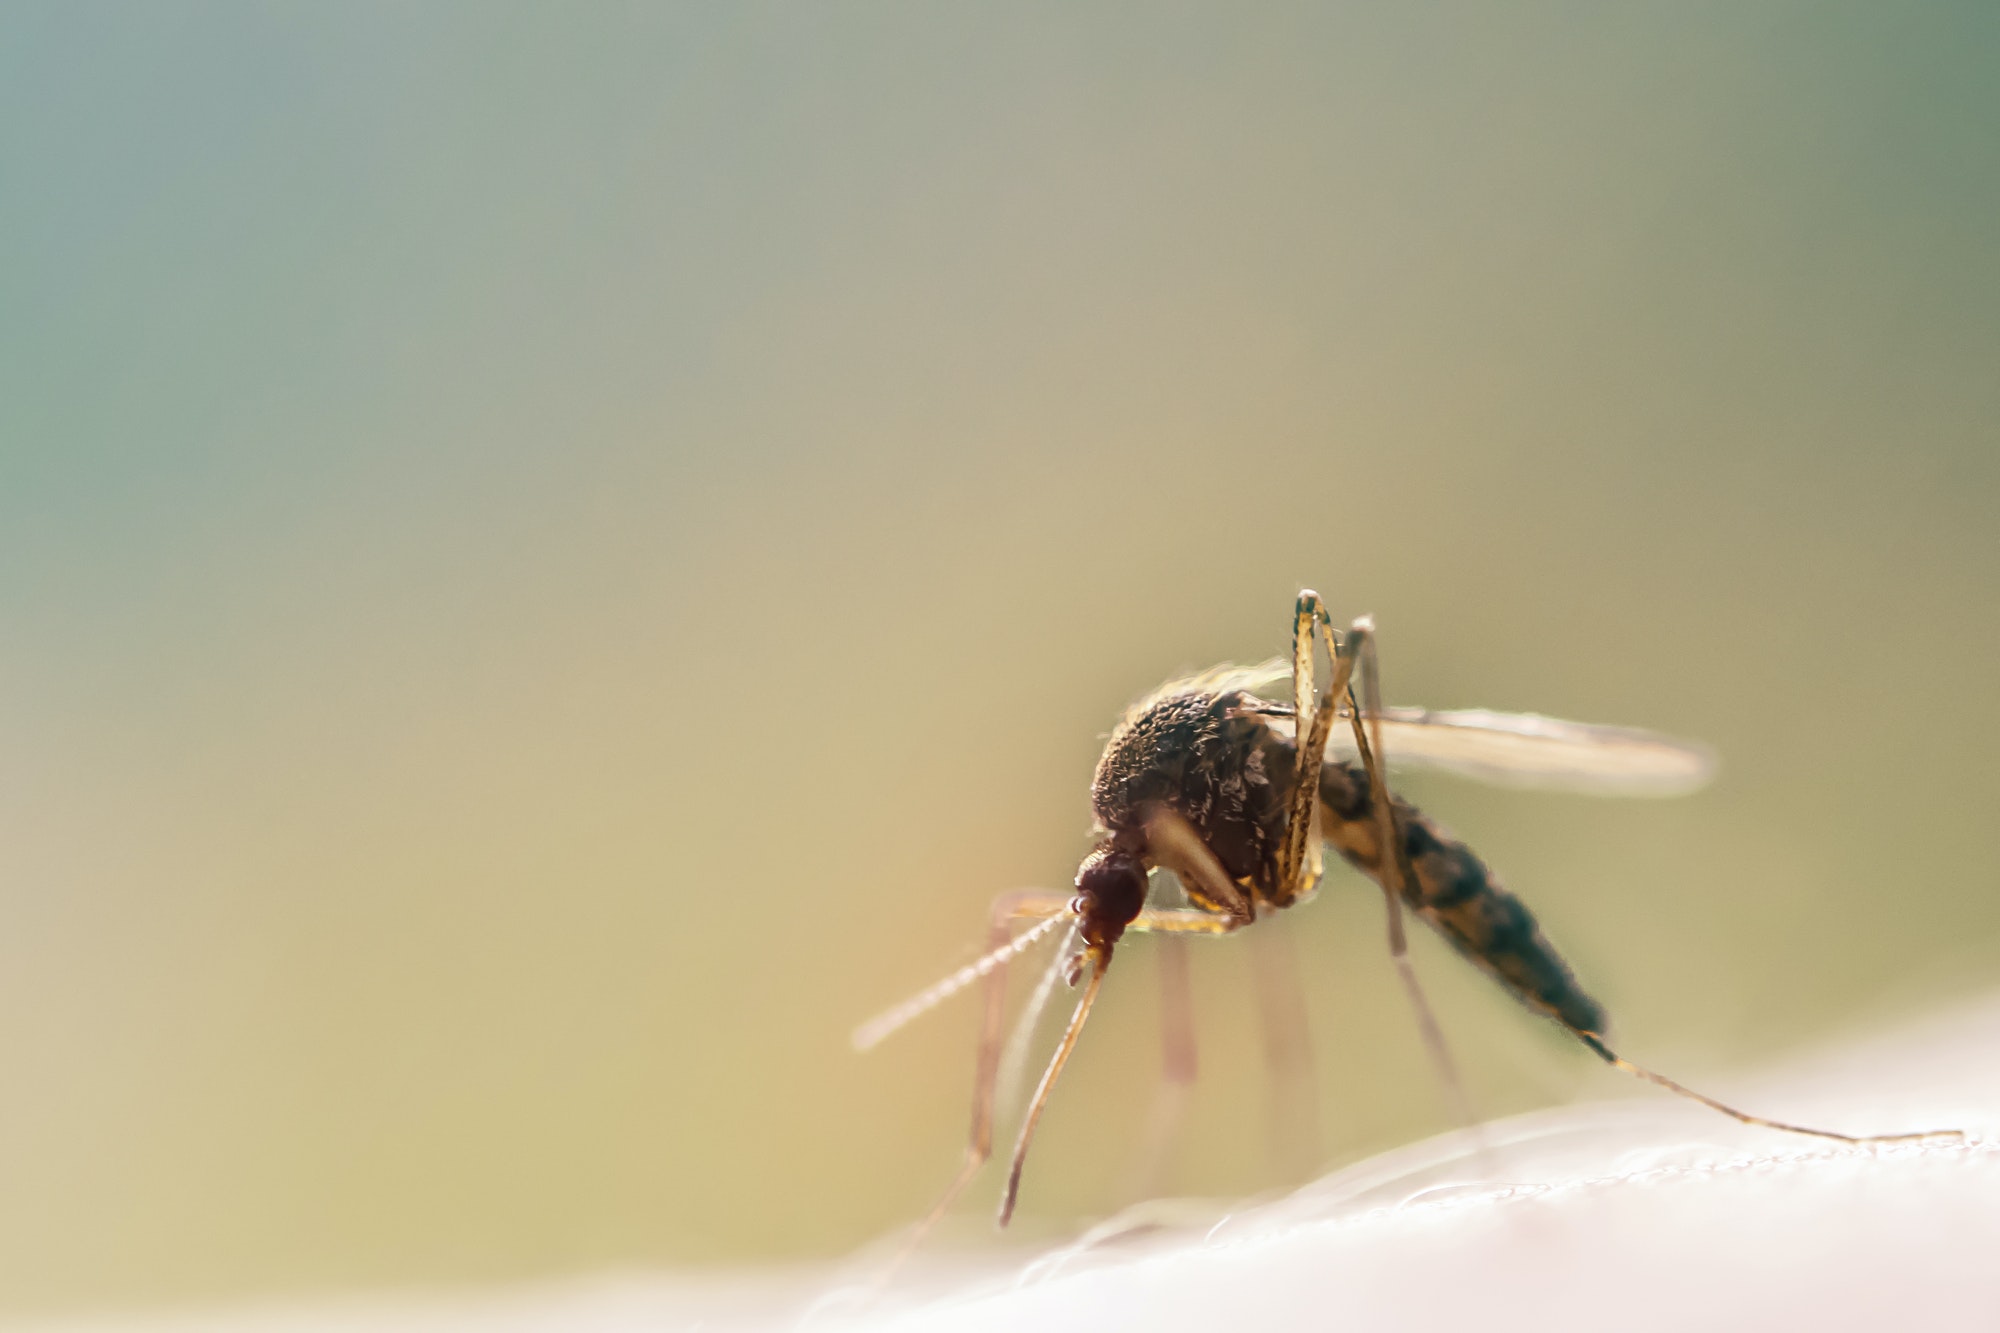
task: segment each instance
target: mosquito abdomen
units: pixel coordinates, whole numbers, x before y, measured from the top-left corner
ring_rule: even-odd
[[[1402,886],[1407,906],[1528,1006],[1578,1031],[1601,1034],[1607,1030],[1604,1011],[1583,989],[1527,908],[1471,850],[1410,803],[1391,797],[1415,882]],[[1325,837],[1350,862],[1380,883],[1385,873],[1367,775],[1354,765],[1333,761],[1324,764],[1320,786]]]

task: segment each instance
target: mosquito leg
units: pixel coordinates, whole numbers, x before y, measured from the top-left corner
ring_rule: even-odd
[[[1226,935],[1242,928],[1245,922],[1236,917],[1198,909],[1148,909],[1141,912],[1127,928],[1128,932],[1211,935]]]
[[[958,1173],[906,1242],[891,1268],[898,1264],[929,1234],[992,1153],[995,1090],[1000,1051],[1007,967],[1003,964],[986,975],[983,988],[985,1000],[977,1046],[971,1125],[965,1158]],[[1012,923],[1022,918],[1045,919],[1070,911],[1070,900],[1064,895],[1040,892],[1008,893],[994,900],[989,916],[989,950],[1005,947],[1012,937]]]
[[[1146,909],[1128,925],[1127,932],[1163,934],[1160,953],[1163,1084],[1144,1141],[1131,1195],[1137,1199],[1150,1195],[1178,1127],[1198,1071],[1192,1001],[1183,938],[1188,935],[1226,936],[1247,924],[1249,919],[1200,909]]]
[[[1290,940],[1271,930],[1252,933],[1256,996],[1260,1013],[1265,1057],[1271,1089],[1271,1140],[1274,1168],[1286,1183],[1302,1179],[1318,1166],[1321,1157],[1317,1092],[1306,1002]]]
[[[1294,613],[1293,652],[1294,738],[1296,766],[1285,835],[1280,848],[1276,881],[1278,906],[1288,905],[1309,887],[1307,880],[1316,876],[1318,860],[1314,831],[1318,777],[1340,697],[1347,692],[1353,661],[1334,647],[1329,618],[1317,593],[1309,589],[1301,591]],[[1317,696],[1314,658],[1316,629],[1325,637],[1334,678],[1325,696]]]
[[[1249,924],[1255,917],[1251,902],[1234,882],[1196,828],[1175,810],[1163,804],[1154,806],[1143,821],[1149,853],[1156,864],[1173,871],[1192,901],[1225,915],[1235,923],[1230,929]]]
[[[1198,1076],[1198,1060],[1188,959],[1184,936],[1168,933],[1160,942],[1159,958],[1162,987],[1162,1073],[1168,1084],[1185,1088],[1192,1085]]]
[[[1082,996],[1066,1030],[1041,1079],[1020,1129],[998,1213],[998,1224],[1004,1227],[1010,1221],[1017,1201],[1020,1180],[1026,1157],[1041,1115],[1054,1085],[1075,1046],[1084,1024],[1100,990],[1108,961],[1103,955],[1093,954],[1090,958],[1091,970]],[[990,1106],[986,1132],[990,1141]],[[963,1184],[955,1182],[953,1196]]]
[[[1627,1073],[1702,1104],[1744,1124],[1856,1144],[1902,1142],[1938,1138],[1965,1138],[1965,1130],[1951,1129],[1869,1135],[1854,1135],[1779,1121],[1748,1113],[1700,1093],[1664,1076],[1626,1060],[1610,1050],[1597,1034],[1571,1029],[1581,1042],[1608,1063]]]
[[[1395,964],[1420,1028],[1424,1042],[1439,1076],[1444,1085],[1453,1116],[1464,1128],[1473,1129],[1478,1125],[1478,1117],[1441,1028],[1430,1006],[1406,950],[1393,954]],[[1389,910],[1396,927],[1400,928],[1400,909],[1392,902]]]
[[[1058,984],[1077,937],[1076,925],[1072,924],[1070,930],[1062,936],[1029,997],[1014,1020],[1014,1026],[1003,1051],[998,1070],[995,1095],[996,1112],[1004,1112],[1023,1103],[1023,1079],[1027,1057],[1042,1015]]]
[[[1377,826],[1379,877],[1386,898],[1389,949],[1420,1029],[1424,1042],[1444,1086],[1455,1118],[1468,1128],[1477,1124],[1477,1117],[1447,1043],[1410,961],[1403,915],[1404,904],[1417,882],[1386,778],[1385,764],[1380,745],[1380,691],[1373,622],[1365,617],[1355,621],[1344,643],[1349,656],[1357,661],[1361,689],[1358,701],[1351,684],[1346,695],[1355,742],[1369,781],[1369,795]]]
[[[1161,989],[1161,1084],[1146,1126],[1129,1193],[1134,1200],[1154,1196],[1198,1073],[1198,1059],[1185,933],[1168,933],[1160,940],[1157,955]]]

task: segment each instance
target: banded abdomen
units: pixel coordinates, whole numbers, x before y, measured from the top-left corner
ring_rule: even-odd
[[[1396,819],[1416,882],[1404,884],[1403,897],[1407,906],[1529,1007],[1581,1032],[1603,1035],[1607,1023],[1601,1007],[1584,991],[1525,906],[1472,851],[1411,804],[1392,796]],[[1320,784],[1322,837],[1362,872],[1382,884],[1386,872],[1366,770],[1345,762],[1329,761],[1323,765]]]

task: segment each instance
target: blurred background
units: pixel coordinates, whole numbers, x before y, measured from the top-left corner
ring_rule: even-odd
[[[1410,778],[1408,791],[1491,859],[1610,1009],[1632,1054],[1695,1080],[2000,983],[1993,668],[2000,643],[2000,12],[1985,4],[1289,5],[536,6],[10,4],[0,42],[0,1316],[648,1267],[688,1269],[840,1256],[921,1214],[961,1152],[975,1006],[961,999],[864,1059],[846,1046],[851,1025],[972,956],[996,891],[1067,884],[1088,841],[1091,765],[1121,707],[1172,673],[1282,651],[1298,586],[1379,620],[1391,701],[1529,710],[1703,737],[1725,761],[1716,785],[1684,801],[1618,803]],[[1338,869],[1315,904],[1278,922],[1306,977],[1329,1164],[1450,1124],[1383,951],[1379,895]],[[1023,1235],[1054,1235],[1120,1205],[1158,1073],[1154,950],[1133,943],[1046,1121],[1024,1194]],[[1276,1186],[1246,941],[1194,948],[1204,1072],[1166,1189],[1228,1196]],[[1482,1111],[1636,1094],[1426,938],[1417,955]],[[963,1238],[985,1235],[994,1171],[964,1201]]]

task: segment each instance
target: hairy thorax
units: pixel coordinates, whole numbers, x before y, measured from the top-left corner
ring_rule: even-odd
[[[1292,786],[1295,760],[1291,742],[1273,731],[1255,709],[1269,705],[1242,691],[1174,690],[1170,687],[1131,709],[1113,733],[1096,770],[1092,792],[1094,813],[1103,829],[1113,836],[1136,829],[1155,806],[1167,806],[1192,824],[1234,880],[1260,897],[1269,895],[1286,821],[1285,800]]]

